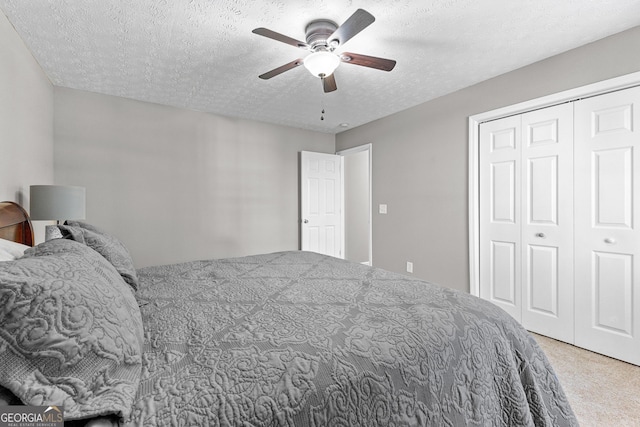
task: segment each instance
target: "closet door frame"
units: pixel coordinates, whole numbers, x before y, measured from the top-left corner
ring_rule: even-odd
[[[469,226],[470,294],[480,296],[480,258],[479,217],[480,206],[479,199],[479,145],[480,133],[479,128],[481,123],[556,105],[631,87],[640,85],[640,72],[633,73],[542,97],[509,106],[470,116],[468,124],[469,135],[468,139],[469,157]]]

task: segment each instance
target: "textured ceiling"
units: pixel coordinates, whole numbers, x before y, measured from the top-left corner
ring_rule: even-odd
[[[0,9],[5,13],[54,85],[125,97],[145,101],[331,133],[355,127],[506,72],[640,24],[640,0],[330,0],[326,1],[171,0],[0,0]],[[346,43],[343,50],[368,55],[395,59],[398,63],[393,71],[387,72],[342,63],[335,73],[338,91],[323,94],[321,82],[301,66],[266,81],[259,79],[258,75],[305,55],[306,51],[251,33],[253,28],[264,27],[303,41],[306,23],[323,17],[341,24],[359,7],[376,16],[375,22]],[[325,120],[319,120],[323,108]]]

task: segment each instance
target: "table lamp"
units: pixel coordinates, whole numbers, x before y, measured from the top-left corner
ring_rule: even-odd
[[[30,216],[32,220],[55,220],[59,224],[65,220],[76,220],[85,219],[85,199],[86,191],[84,187],[55,185],[32,185],[30,188]],[[46,226],[45,239],[49,240],[56,237],[61,237],[58,227],[53,226]]]

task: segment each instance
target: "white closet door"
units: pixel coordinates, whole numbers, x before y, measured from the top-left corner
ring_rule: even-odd
[[[522,115],[522,258],[522,324],[526,329],[567,342],[574,341],[573,248],[573,106],[568,103],[527,113]]]
[[[640,364],[640,230],[640,88],[634,88],[577,101],[575,107],[575,217],[576,345],[636,364]]]
[[[521,242],[520,235],[521,199],[520,195],[521,179],[521,160],[520,143],[521,139],[520,116],[516,116],[480,124],[480,163],[479,167],[480,179],[480,294],[481,298],[491,301],[502,308],[517,320],[521,321],[521,290],[520,286],[521,270]]]

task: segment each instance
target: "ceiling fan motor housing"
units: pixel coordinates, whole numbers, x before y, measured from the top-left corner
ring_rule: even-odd
[[[333,50],[334,46],[329,46],[328,39],[336,30],[338,26],[335,22],[328,20],[314,20],[307,25],[306,30],[306,41],[312,51],[321,50]]]

